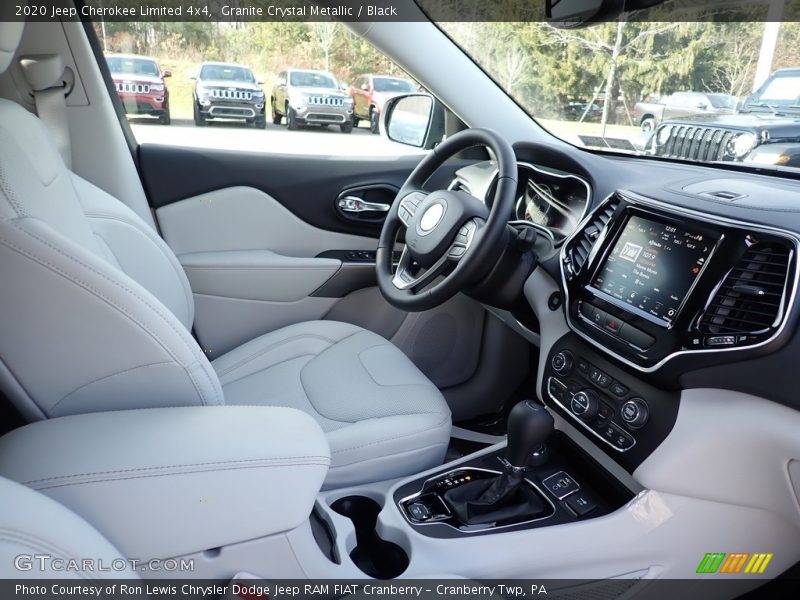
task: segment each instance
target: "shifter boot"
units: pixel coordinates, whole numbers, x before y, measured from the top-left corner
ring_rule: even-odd
[[[504,474],[498,477],[473,481],[447,491],[444,495],[444,499],[454,513],[462,523],[471,525],[486,524],[510,520],[520,521],[534,518],[545,511],[545,505],[532,488],[524,482],[522,476]]]

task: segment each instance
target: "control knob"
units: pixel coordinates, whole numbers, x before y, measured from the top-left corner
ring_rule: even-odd
[[[572,412],[581,419],[585,421],[589,421],[595,417],[598,413],[599,407],[599,396],[593,389],[584,389],[574,394],[572,398],[570,407]]]
[[[645,425],[649,416],[649,410],[647,405],[642,398],[631,398],[622,405],[620,411],[621,417],[624,423],[631,429],[638,429]]]
[[[574,358],[572,353],[568,350],[563,350],[556,353],[551,360],[551,365],[555,372],[560,375],[567,375],[572,371],[574,364]]]

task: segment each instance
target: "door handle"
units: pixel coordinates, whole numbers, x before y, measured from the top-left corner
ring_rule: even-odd
[[[348,213],[355,214],[367,212],[389,212],[391,205],[383,203],[368,202],[356,196],[352,196],[348,195],[343,197],[338,200],[338,206],[341,211]]]

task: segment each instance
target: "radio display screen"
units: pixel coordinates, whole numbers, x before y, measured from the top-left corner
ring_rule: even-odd
[[[669,326],[677,317],[684,300],[703,268],[717,242],[712,236],[687,230],[678,225],[658,222],[635,215],[631,215],[605,261],[597,271],[590,286],[630,306],[647,318]]]

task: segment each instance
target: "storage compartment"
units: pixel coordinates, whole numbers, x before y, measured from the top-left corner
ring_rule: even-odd
[[[350,553],[350,557],[354,564],[368,576],[379,579],[389,579],[397,577],[405,571],[409,564],[409,557],[405,550],[395,543],[381,539],[376,530],[377,517],[381,510],[381,506],[373,499],[363,496],[348,496],[337,500],[331,504],[331,508],[336,512],[350,519],[354,524],[356,536],[356,545]]]

